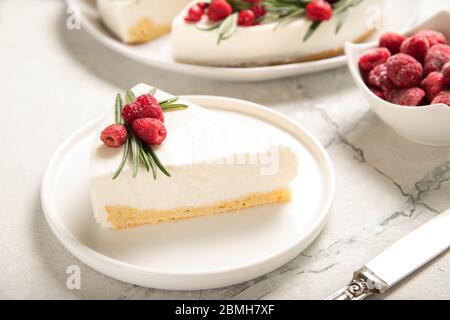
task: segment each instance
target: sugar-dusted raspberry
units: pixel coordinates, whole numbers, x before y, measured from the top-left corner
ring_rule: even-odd
[[[256,18],[258,18],[263,17],[266,13],[266,9],[264,5],[262,4],[255,4],[250,8],[255,14]]]
[[[450,106],[450,92],[448,89],[447,91],[443,91],[438,94],[432,101],[432,104],[438,104],[442,103],[447,105]]]
[[[431,30],[423,30],[416,33],[417,36],[424,36],[428,39],[430,46],[431,47],[432,47],[437,44],[447,44],[447,41],[445,36],[441,33],[437,31]]]
[[[200,21],[203,15],[204,11],[204,5],[203,3],[199,3],[192,6],[188,9],[188,12],[184,19],[185,21],[190,22],[196,22]]]
[[[442,91],[446,88],[446,80],[445,80],[443,75],[439,72],[435,71],[436,72],[431,72],[422,82],[421,84],[423,89],[425,90],[427,98],[431,101]]]
[[[369,73],[368,82],[376,87],[381,89],[384,91],[394,88],[395,86],[391,80],[389,78],[387,74],[387,71],[386,64],[384,63],[377,66]]]
[[[103,143],[108,147],[113,148],[117,148],[123,145],[125,142],[127,138],[127,132],[126,127],[120,124],[114,124],[105,128],[101,133],[100,138]]]
[[[385,94],[388,101],[395,104],[405,106],[418,106],[421,102],[426,94],[422,89],[415,87],[411,88],[401,89],[396,89],[388,90]]]
[[[430,49],[425,59],[424,67],[425,69],[425,73],[427,74],[434,71],[441,71],[444,65],[445,64],[450,61],[450,46],[442,44],[437,44]]]
[[[134,121],[132,125],[133,132],[135,133],[137,137],[146,143],[154,145],[158,145],[162,143],[165,139],[167,135],[167,131],[164,125],[160,120],[153,118],[142,118]]]
[[[361,55],[358,62],[359,67],[362,72],[370,72],[374,67],[387,61],[391,55],[389,50],[385,48],[377,48],[368,51]]]
[[[212,21],[219,21],[224,19],[230,15],[232,14],[233,10],[231,5],[225,0],[213,0],[210,4],[208,8],[207,14],[209,19]]]
[[[407,54],[413,57],[420,62],[423,62],[428,51],[430,47],[429,42],[427,38],[423,36],[414,36],[406,39],[402,44],[400,50],[401,53]]]
[[[251,10],[247,10],[242,10],[239,12],[238,19],[238,25],[241,26],[250,26],[254,25],[256,17],[255,13]]]
[[[450,85],[450,62],[447,62],[442,69],[442,73],[446,81],[447,85]]]
[[[384,92],[379,90],[378,88],[370,87],[369,88],[375,95],[384,100],[386,99]]]
[[[146,94],[138,97],[134,103],[128,104],[123,108],[122,115],[124,119],[128,124],[132,124],[136,119],[143,118],[154,118],[158,119],[164,123],[164,116],[161,107],[156,99],[152,95]]]
[[[313,21],[324,21],[329,20],[332,18],[333,14],[333,10],[330,4],[330,3],[327,2],[323,0],[313,0],[313,1],[309,3],[306,7],[306,14],[307,18]]]
[[[379,42],[379,46],[387,48],[391,53],[392,55],[400,52],[400,48],[402,44],[405,39],[405,36],[396,33],[390,32],[391,33],[386,33],[381,36]]]
[[[417,60],[410,56],[402,53],[399,53],[389,58],[387,62],[386,61],[387,74],[390,79],[397,87],[402,88],[407,88],[417,86],[419,85],[422,79],[423,69],[421,64]]]

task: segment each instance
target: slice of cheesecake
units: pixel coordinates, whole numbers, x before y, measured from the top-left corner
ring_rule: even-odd
[[[132,44],[146,42],[169,32],[171,27],[171,23],[176,14],[191,0],[97,0],[97,6],[103,22],[121,41]]]
[[[337,12],[331,20],[321,22],[309,38],[304,41],[311,28],[312,22],[303,15],[280,23],[279,21],[265,23],[244,27],[238,26],[236,30],[219,43],[218,34],[223,31],[222,27],[208,30],[206,13],[199,23],[190,23],[185,20],[189,10],[198,1],[194,1],[178,14],[172,23],[171,43],[175,60],[180,62],[194,64],[216,66],[247,67],[289,63],[317,60],[343,54],[343,46],[346,41],[361,42],[371,35],[379,18],[384,0],[364,0],[352,2],[356,3],[345,12],[345,20],[337,33],[338,16]],[[349,0],[339,0],[344,2]]]
[[[156,154],[170,173],[170,177],[162,174],[157,175],[156,179],[142,168],[135,178],[132,174],[131,161],[126,164],[117,178],[113,180],[113,175],[122,158],[123,148],[107,148],[97,137],[94,142],[91,158],[91,195],[93,208],[96,220],[104,227],[119,229],[150,223],[157,223],[233,211],[265,204],[290,201],[291,195],[289,186],[297,173],[298,159],[296,154],[278,132],[264,124],[243,122],[229,115],[211,111],[180,99],[180,103],[187,104],[188,109],[164,113],[167,137],[163,144],[153,148]],[[147,93],[152,87],[141,84],[132,89],[136,95]],[[155,96],[159,101],[174,97],[169,94],[158,90]],[[113,111],[100,127],[99,131],[113,121]]]

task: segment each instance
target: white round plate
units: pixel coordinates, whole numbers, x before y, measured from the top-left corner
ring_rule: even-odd
[[[261,67],[239,68],[201,66],[175,62],[173,58],[168,35],[142,45],[127,45],[116,39],[102,24],[94,2],[90,0],[70,0],[70,3],[78,4],[81,9],[82,27],[96,39],[118,53],[148,65],[189,75],[221,80],[234,81],[264,81],[317,72],[345,65],[345,55],[316,61]],[[410,27],[417,17],[422,1],[398,0],[394,1],[386,1],[386,5],[383,7],[381,27],[367,42],[378,38],[380,34],[388,30],[403,33]]]
[[[242,121],[257,122],[276,128],[298,154],[300,159],[299,174],[292,184],[293,198],[290,203],[268,205],[247,209],[235,214],[222,214],[174,222],[143,226],[122,230],[101,230],[94,218],[91,206],[89,188],[89,157],[95,133],[102,119],[91,122],[76,132],[60,146],[51,160],[42,182],[41,199],[44,212],[51,229],[62,244],[76,257],[94,269],[116,279],[143,286],[163,289],[182,290],[206,289],[227,286],[259,277],[280,267],[301,253],[317,236],[325,224],[334,194],[334,173],[330,158],[320,144],[301,127],[274,111],[253,103],[229,98],[205,96],[189,96],[183,98],[229,117],[231,122],[236,118]]]

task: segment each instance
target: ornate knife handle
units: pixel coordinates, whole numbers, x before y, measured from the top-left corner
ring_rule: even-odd
[[[374,293],[382,293],[388,289],[388,285],[367,268],[363,266],[363,268],[355,272],[352,281],[347,285],[340,290],[326,298],[325,300],[362,300]]]

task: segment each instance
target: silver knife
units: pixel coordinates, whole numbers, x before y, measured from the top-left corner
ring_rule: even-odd
[[[343,288],[332,295],[326,298],[326,300],[362,300],[372,294],[384,292],[409,275],[436,257],[449,249],[450,245],[450,209],[435,217],[401,239],[377,256],[363,267],[354,273],[352,281]]]

